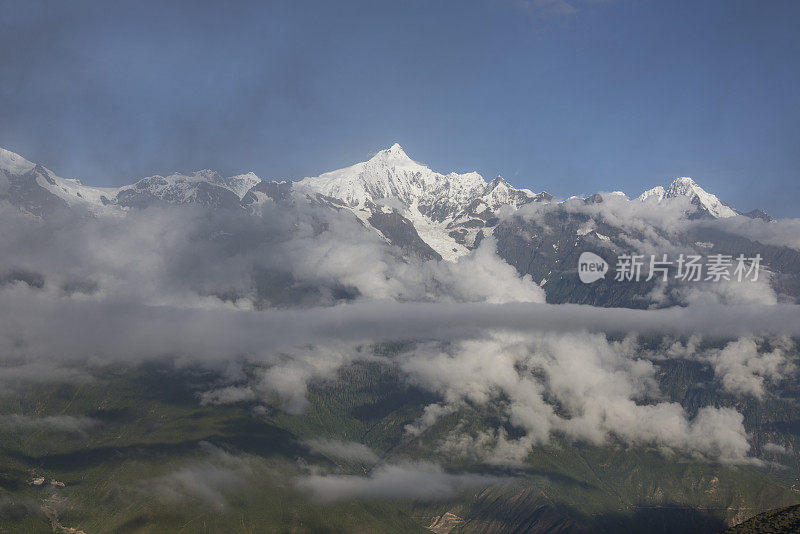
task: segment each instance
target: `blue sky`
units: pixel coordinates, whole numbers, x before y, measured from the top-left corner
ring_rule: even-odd
[[[618,188],[632,195],[681,175],[689,176],[739,209],[762,208],[778,216],[799,216],[800,184],[800,1],[505,0],[384,2],[380,1],[170,2],[46,2],[13,0],[0,3],[0,145],[48,166],[64,177],[77,177],[93,185],[120,185],[148,175],[211,168],[231,173],[253,170],[263,178],[299,178],[352,164],[397,141],[411,157],[441,171],[479,170],[488,179],[500,173],[515,185],[564,196]]]

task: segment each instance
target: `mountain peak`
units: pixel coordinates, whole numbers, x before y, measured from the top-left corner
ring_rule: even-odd
[[[650,198],[656,198],[659,203],[665,197],[666,193],[666,189],[662,186],[659,185],[642,193],[638,198],[640,201],[644,201]]]
[[[719,198],[705,190],[690,177],[677,177],[670,185],[663,194],[661,198],[666,199],[681,197],[688,197],[692,203],[697,205],[713,217],[718,218],[731,217],[737,215],[737,212],[729,206],[722,202]],[[647,192],[642,196],[644,196],[655,191],[655,189]]]
[[[22,174],[28,172],[36,165],[34,164],[18,154],[0,147],[0,170],[4,170],[13,174]]]
[[[398,143],[394,143],[391,147],[380,151],[371,158],[370,161],[375,162],[382,162],[401,163],[405,164],[414,163],[407,155],[402,147]]]
[[[699,191],[705,192],[691,177],[678,177],[671,183],[666,192],[666,197],[683,196],[691,196],[691,193]]]
[[[501,185],[510,186],[510,184],[500,175],[499,175],[491,181],[488,185],[488,189],[493,189],[498,186]]]

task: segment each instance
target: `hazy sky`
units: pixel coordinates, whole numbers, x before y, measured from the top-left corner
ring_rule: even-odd
[[[171,2],[48,2],[4,0],[0,2],[0,145],[48,166],[61,175],[96,185],[120,185],[148,175],[211,168],[230,173],[252,170],[263,178],[299,178],[352,164],[397,141],[415,159],[441,171],[477,170],[489,179],[500,173],[516,185],[564,196],[618,188],[631,195],[686,174],[739,209],[762,208],[778,216],[799,216],[800,184],[800,1],[505,0],[383,2],[379,1]]]

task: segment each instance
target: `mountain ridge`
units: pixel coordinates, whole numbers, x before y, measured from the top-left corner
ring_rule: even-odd
[[[534,202],[559,202],[545,191],[537,193],[525,188],[516,188],[500,175],[489,182],[476,172],[442,174],[410,158],[397,142],[390,147],[380,151],[367,161],[292,182],[265,181],[252,172],[225,177],[216,171],[206,169],[186,174],[154,175],[117,188],[103,188],[85,185],[78,180],[61,178],[51,171],[8,150],[0,149],[0,197],[37,216],[42,216],[64,204],[70,207],[81,207],[96,215],[105,215],[157,203],[180,204],[198,204],[207,206],[252,209],[263,201],[285,200],[292,195],[311,197],[350,211],[366,226],[370,227],[392,244],[401,235],[420,245],[411,248],[424,251],[425,257],[453,260],[466,254],[485,238],[484,228],[488,228],[501,210],[515,210]],[[742,215],[687,177],[678,177],[667,187],[659,185],[642,193],[635,201],[662,203],[687,197],[695,208],[686,215],[691,218],[726,218]],[[576,197],[588,203],[601,202],[604,194],[598,193],[585,198]],[[769,216],[759,209],[743,215],[769,220]],[[628,200],[621,192],[616,194]]]

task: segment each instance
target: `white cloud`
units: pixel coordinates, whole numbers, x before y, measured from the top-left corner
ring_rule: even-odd
[[[652,363],[635,356],[636,342],[630,338],[620,342],[609,342],[599,334],[513,334],[500,331],[485,339],[461,341],[443,349],[434,344],[422,346],[401,358],[400,366],[412,382],[440,394],[444,401],[425,414],[423,422],[409,430],[417,434],[435,422],[435,416],[457,406],[494,404],[504,406],[507,420],[525,432],[525,437],[511,440],[502,432],[490,430],[470,436],[451,435],[442,447],[450,452],[478,447],[487,461],[522,461],[533,446],[548,443],[555,432],[573,440],[603,445],[613,438],[631,445],[661,447],[699,454],[726,461],[745,461],[750,446],[739,414],[733,409],[705,407],[692,419],[679,404],[661,401]]]
[[[330,457],[350,461],[354,461],[374,464],[380,461],[378,455],[365,445],[357,442],[346,442],[335,440],[315,439],[317,440],[308,440],[304,442],[312,451]]]
[[[770,351],[760,349],[756,340],[752,338],[742,338],[733,342],[728,343],[723,349],[707,351],[701,358],[710,363],[714,370],[716,378],[720,380],[723,389],[734,394],[749,395],[760,398],[765,394],[765,381],[777,382],[796,368],[787,358],[786,351],[792,349],[793,343],[788,339],[778,340],[778,345]]]
[[[374,468],[368,476],[340,475],[311,475],[297,481],[297,487],[308,492],[316,499],[323,502],[328,502],[361,498],[386,499],[442,500],[450,498],[462,491],[491,485],[503,481],[500,478],[478,474],[464,473],[451,474],[446,472],[437,464],[426,462],[411,462],[402,464],[380,465]]]
[[[763,272],[756,282],[750,281],[722,280],[715,282],[693,283],[680,286],[673,291],[678,301],[689,305],[698,305],[705,306],[718,304],[725,305],[774,305],[778,302],[776,294],[769,282],[769,273]]]
[[[769,442],[762,445],[762,451],[767,455],[777,456],[780,455],[791,455],[792,453],[788,448],[775,443]]]
[[[281,352],[274,364],[258,373],[259,378],[253,387],[265,398],[276,397],[283,409],[291,413],[299,413],[305,409],[308,403],[306,396],[308,385],[315,380],[334,378],[337,372],[345,365],[355,360],[372,358],[370,354],[360,351],[355,344],[332,343],[323,345],[311,345]]]
[[[7,414],[5,415],[0,415],[0,429],[6,429],[16,431],[29,431],[33,430],[51,432],[62,432],[76,434],[84,434],[96,428],[100,425],[99,421],[90,417],[61,415],[55,416],[30,416],[19,414]]]
[[[502,260],[496,253],[496,242],[492,237],[484,239],[476,250],[454,262],[429,262],[433,275],[432,285],[443,287],[442,294],[457,302],[480,302],[495,303],[518,302],[545,302],[545,291],[534,283],[530,275],[520,277],[514,268]]]
[[[250,458],[229,453],[206,442],[202,442],[200,447],[203,458],[189,463],[162,476],[142,481],[138,489],[157,496],[165,502],[173,504],[183,504],[188,503],[211,507],[218,510],[225,509],[227,502],[226,495],[246,492],[253,480],[255,463]]]
[[[246,401],[256,400],[257,396],[249,386],[229,386],[221,388],[215,389],[200,393],[200,401],[202,405],[231,404]]]

